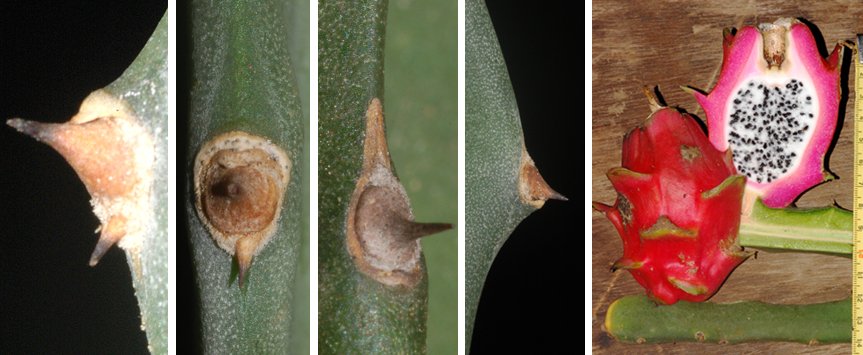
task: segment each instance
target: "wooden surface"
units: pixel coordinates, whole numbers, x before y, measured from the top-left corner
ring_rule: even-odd
[[[705,90],[713,88],[718,75],[722,58],[722,29],[772,21],[781,17],[799,17],[807,19],[816,26],[831,50],[837,41],[853,39],[856,33],[863,33],[863,1],[845,1],[808,4],[805,8],[788,2],[676,2],[670,3],[611,1],[593,1],[592,122],[592,199],[609,204],[614,201],[615,194],[604,173],[620,164],[622,138],[626,132],[638,126],[650,112],[641,91],[642,85],[659,85],[666,102],[672,106],[679,106],[703,120],[704,114],[693,98],[679,89],[679,85],[689,85]],[[760,252],[757,259],[749,259],[736,270],[712,300],[716,302],[730,302],[742,300],[758,300],[776,303],[811,303],[841,299],[851,294],[851,261],[845,258],[809,254]],[[593,352],[598,353],[850,353],[850,344],[808,346],[803,344],[774,342],[731,345],[684,343],[657,345],[622,344],[609,337],[602,328],[608,304],[624,295],[645,293],[627,271],[609,272],[609,266],[623,254],[620,238],[609,221],[601,214],[594,212],[592,220],[592,316]],[[843,86],[848,98],[844,106],[844,122],[838,142],[829,159],[828,167],[840,179],[815,187],[796,203],[800,207],[831,204],[834,200],[841,206],[850,208],[852,179],[853,81]],[[853,67],[846,72],[849,77],[854,74]]]

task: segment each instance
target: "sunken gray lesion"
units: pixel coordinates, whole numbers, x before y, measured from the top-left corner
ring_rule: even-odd
[[[798,162],[807,139],[807,133],[815,124],[813,96],[803,82],[793,79],[783,85],[770,85],[757,81],[750,81],[739,89],[733,98],[731,112],[729,119],[729,133],[728,140],[732,147],[733,159],[738,172],[759,183],[769,183],[784,175]]]

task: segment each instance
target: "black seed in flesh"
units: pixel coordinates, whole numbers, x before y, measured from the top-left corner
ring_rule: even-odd
[[[737,95],[733,96],[728,123],[728,140],[732,147],[735,166],[739,172],[756,181],[769,183],[781,177],[794,168],[793,164],[797,164],[797,152],[805,148],[804,140],[811,124],[815,123],[814,112],[811,108],[811,94],[799,80],[793,79],[780,85],[769,84],[752,79],[736,91]],[[749,90],[748,87],[756,88],[759,90]]]

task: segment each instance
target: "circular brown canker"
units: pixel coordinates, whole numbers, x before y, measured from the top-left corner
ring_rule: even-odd
[[[247,233],[262,230],[275,218],[275,213],[280,196],[276,183],[273,178],[252,167],[242,166],[228,169],[217,164],[208,171],[204,179],[203,204],[204,212],[213,226],[225,233]],[[222,152],[228,154],[238,154],[233,152]]]
[[[291,162],[283,150],[266,139],[243,132],[235,131],[217,136],[204,144],[195,160],[194,177],[196,199],[195,204],[198,215],[216,243],[231,255],[236,255],[240,270],[240,284],[253,259],[275,234],[284,196],[290,177]]]

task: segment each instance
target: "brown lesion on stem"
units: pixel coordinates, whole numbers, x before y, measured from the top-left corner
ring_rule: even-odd
[[[280,195],[276,180],[261,171],[261,165],[268,165],[268,158],[264,152],[259,150],[246,152],[224,151],[217,153],[213,159],[216,163],[206,170],[207,175],[204,179],[207,191],[202,191],[202,206],[209,221],[214,227],[225,233],[247,233],[264,229],[274,220]],[[247,165],[243,160],[248,158],[259,162]],[[231,163],[230,160],[239,160]]]
[[[551,199],[567,201],[568,199],[551,188],[545,181],[540,174],[533,161],[523,145],[522,150],[521,162],[519,171],[518,188],[520,200],[524,203],[537,209],[541,208],[547,200]]]
[[[199,217],[217,244],[231,255],[235,255],[239,268],[239,284],[242,288],[253,258],[258,254],[275,234],[284,196],[290,177],[291,161],[283,150],[265,138],[238,131],[218,135],[203,145],[195,161],[194,175],[195,193],[195,206]]]
[[[414,287],[422,278],[421,251],[419,238],[450,229],[453,225],[441,223],[415,223],[407,195],[402,185],[392,172],[392,167],[386,139],[382,106],[378,98],[373,98],[369,105],[366,114],[366,132],[363,153],[363,167],[350,201],[346,227],[347,238],[346,242],[349,253],[360,271],[377,281],[386,285]]]
[[[50,146],[63,156],[80,178],[91,196],[91,205],[101,224],[97,232],[101,231],[100,237],[89,261],[89,266],[95,266],[112,245],[117,244],[134,255],[141,246],[146,225],[152,221],[145,220],[152,208],[150,202],[155,148],[151,134],[145,129],[126,102],[104,90],[97,90],[90,94],[82,103],[77,114],[66,123],[58,124],[29,121],[18,118],[7,120],[8,125]]]

